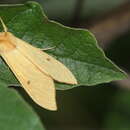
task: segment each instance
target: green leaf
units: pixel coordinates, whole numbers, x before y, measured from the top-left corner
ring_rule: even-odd
[[[98,47],[97,42],[95,38],[89,31],[80,29],[77,29],[66,27],[60,24],[53,21],[48,20],[41,8],[40,5],[35,2],[27,2],[26,4],[20,5],[12,5],[0,6],[0,15],[4,21],[10,31],[18,37],[32,44],[37,47],[41,48],[52,47],[56,47],[56,48],[46,52],[55,57],[60,61],[64,63],[73,73],[77,79],[79,84],[78,86],[83,85],[89,85],[87,86],[95,85],[108,82],[115,80],[119,80],[125,78],[126,76],[122,71],[109,60],[106,58],[102,50]],[[12,83],[16,83],[17,81],[3,62],[2,60],[0,63],[1,72],[0,79],[3,80],[9,84]],[[75,85],[69,85],[57,83],[56,87],[57,89],[61,89],[63,90],[71,88],[76,87]]]
[[[15,90],[11,88],[7,88],[7,84],[6,84],[1,81],[0,82],[0,115],[0,129],[3,130],[45,130],[42,126],[42,125],[38,117],[32,109],[32,108],[27,105]]]

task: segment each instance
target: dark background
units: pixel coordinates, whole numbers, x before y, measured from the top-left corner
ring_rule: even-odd
[[[57,91],[57,99],[59,111],[53,112],[45,110],[34,104],[32,104],[36,111],[39,115],[44,125],[46,126],[47,130],[94,130],[130,130],[130,78],[120,81],[113,82],[109,84],[102,84],[102,85],[87,87],[87,86],[71,89],[73,90],[61,91]],[[40,2],[46,14],[51,20],[55,20],[65,25],[78,28],[83,28],[88,29],[95,34],[99,44],[104,50],[106,54],[110,59],[124,70],[129,74],[130,70],[130,0],[34,0]],[[28,0],[1,0],[0,3],[23,3]],[[29,100],[27,95],[26,100]]]

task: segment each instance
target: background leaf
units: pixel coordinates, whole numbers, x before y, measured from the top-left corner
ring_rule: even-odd
[[[49,21],[43,12],[38,4],[34,2],[27,2],[27,3],[23,5],[1,6],[0,9],[0,16],[1,16],[8,27],[10,32],[14,34],[18,37],[34,45],[35,46],[40,48],[53,47],[55,46],[56,48],[47,52],[57,58],[58,60],[62,62],[73,72],[76,77],[78,81],[79,85],[90,85],[88,86],[95,85],[101,83],[108,82],[125,78],[125,74],[118,68],[107,59],[101,49],[97,46],[97,42],[93,35],[88,31],[86,30],[68,28],[53,21]],[[0,76],[1,80],[8,79],[8,83],[16,83],[15,80],[7,78],[12,73],[5,68],[7,68],[1,60],[1,62],[0,66],[4,69],[1,70],[2,76]],[[76,86],[60,84],[57,84],[57,89],[66,89],[71,88]]]
[[[0,129],[3,130],[45,130],[42,126],[42,125],[38,117],[32,109],[32,108],[27,105],[15,90],[11,88],[7,88],[7,84],[6,84],[1,81],[0,82],[0,115]]]
[[[111,108],[109,105],[109,110],[107,114],[106,113],[106,117],[104,123],[106,125],[102,126],[108,129],[115,130],[122,130],[124,129],[129,130],[130,126],[129,122],[130,118],[130,101],[129,103],[130,97],[130,91],[122,90],[124,91],[120,90],[119,91],[115,96],[115,100],[114,98],[113,102],[111,102]]]

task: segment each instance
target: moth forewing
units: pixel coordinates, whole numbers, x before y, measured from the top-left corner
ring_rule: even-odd
[[[55,93],[55,89],[53,79],[45,74],[30,61],[16,48],[13,48],[15,49],[9,51],[5,51],[1,52],[1,55],[5,61],[11,69],[28,94],[29,94],[36,103],[45,108],[51,110],[55,110],[57,109],[56,104]],[[6,44],[5,45],[6,47]]]
[[[57,60],[51,56],[37,48],[20,39],[15,37],[15,36],[10,33],[11,40],[16,42],[13,43],[18,47],[16,48],[20,51],[32,62],[44,72],[48,75],[52,77],[54,80],[64,83],[73,84],[77,84],[77,81],[75,77],[72,73],[67,67]]]

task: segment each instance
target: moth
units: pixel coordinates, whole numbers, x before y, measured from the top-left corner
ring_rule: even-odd
[[[1,56],[7,64],[14,74],[22,86],[28,94],[33,100],[36,103],[42,107],[49,110],[57,110],[56,99],[56,92],[54,82],[55,81],[68,84],[77,84],[77,81],[75,77],[69,69],[63,64],[62,63],[46,53],[40,49],[33,46],[25,41],[22,40],[13,35],[10,31],[9,33],[8,30],[2,19],[0,18],[4,31],[0,33],[0,54]]]

